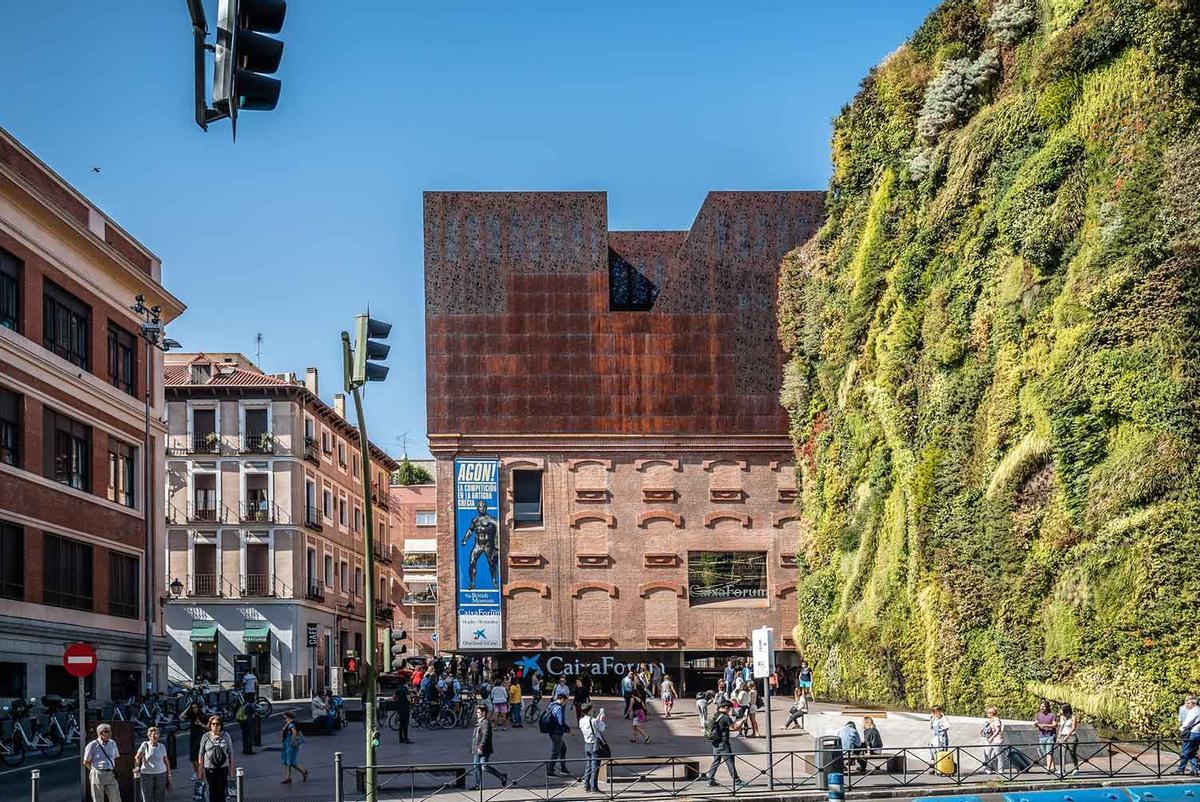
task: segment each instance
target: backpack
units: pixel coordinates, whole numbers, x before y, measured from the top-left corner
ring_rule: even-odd
[[[715,713],[705,721],[704,730],[704,736],[713,746],[719,746],[724,740],[724,734],[716,725],[716,721],[720,713]]]
[[[223,741],[214,741],[208,738],[204,755],[213,768],[221,768],[227,765],[229,757],[228,751],[225,746]]]
[[[555,705],[550,705],[538,715],[538,728],[541,733],[551,734],[557,731],[558,722],[552,711]]]

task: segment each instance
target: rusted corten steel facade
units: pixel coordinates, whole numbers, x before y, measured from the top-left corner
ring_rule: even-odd
[[[492,456],[501,458],[501,547],[505,651],[558,649],[648,654],[671,652],[665,659],[745,648],[752,626],[771,625],[789,639],[794,622],[795,484],[786,418],[778,399],[783,357],[776,335],[775,303],[778,268],[784,254],[808,240],[822,223],[824,195],[818,192],[710,192],[688,231],[608,232],[605,192],[485,193],[432,191],[425,196],[427,403],[431,449],[438,462],[439,596],[454,599],[454,457]],[[692,606],[687,586],[689,553],[705,549],[757,552],[767,558],[767,597]],[[513,469],[542,470],[542,519],[539,526],[512,526]],[[442,644],[457,643],[454,605],[442,604],[438,615]]]

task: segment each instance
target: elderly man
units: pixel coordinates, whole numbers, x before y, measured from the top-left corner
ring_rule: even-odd
[[[1179,712],[1179,729],[1181,741],[1180,762],[1175,774],[1182,774],[1189,772],[1194,775],[1200,773],[1200,760],[1197,755],[1200,751],[1200,704],[1195,696],[1188,696]]]
[[[102,723],[96,728],[97,738],[88,743],[83,752],[83,764],[89,771],[89,781],[93,802],[121,802],[120,790],[115,775],[115,766],[120,753],[116,743],[112,739],[111,726]]]

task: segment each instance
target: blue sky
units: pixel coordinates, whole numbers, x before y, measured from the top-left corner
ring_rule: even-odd
[[[163,259],[166,286],[190,307],[170,332],[189,349],[254,352],[256,333],[264,334],[263,367],[271,372],[319,366],[325,399],[340,388],[340,331],[369,303],[374,315],[393,322],[390,380],[368,391],[368,425],[372,439],[396,455],[407,431],[410,457],[425,456],[421,191],[428,189],[601,189],[609,191],[609,225],[616,229],[687,228],[708,189],[823,189],[828,179],[830,122],[869,68],[900,44],[936,4],[933,0],[535,3],[291,0],[284,28],[283,92],[276,112],[243,114],[236,145],[225,122],[203,133],[192,123],[191,40],[185,0],[60,1],[6,4],[0,62],[0,123]],[[205,0],[212,27],[216,0]]]

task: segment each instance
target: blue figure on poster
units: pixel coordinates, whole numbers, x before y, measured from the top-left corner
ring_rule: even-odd
[[[489,573],[490,587],[498,586],[498,553],[497,522],[487,511],[486,501],[479,499],[475,506],[476,514],[468,526],[460,544],[461,547],[467,547],[473,536],[474,542],[468,560],[468,590],[475,590],[477,572],[480,560],[485,557]]]

